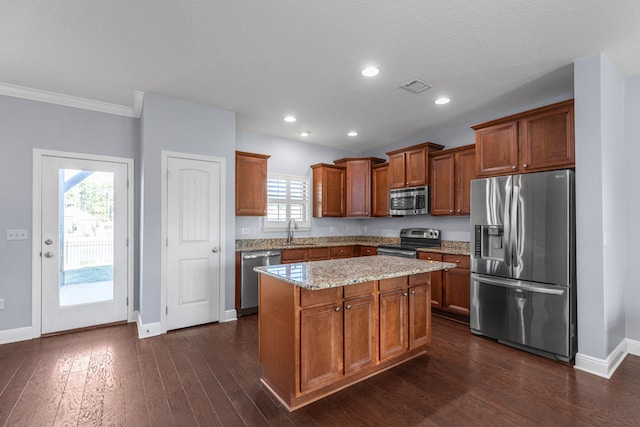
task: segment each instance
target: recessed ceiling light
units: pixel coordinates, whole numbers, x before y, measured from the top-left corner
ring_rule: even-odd
[[[296,121],[297,120],[296,117],[289,115],[291,116],[288,116],[284,117],[284,121],[291,123]]]
[[[300,136],[305,137],[310,135],[310,132],[308,131],[301,131],[300,134]]]
[[[353,137],[357,136],[359,134],[355,131],[351,131],[347,133],[348,136]]]
[[[375,76],[379,74],[379,69],[375,67],[371,66],[364,68],[361,72],[362,75],[366,77],[371,77]]]
[[[442,98],[438,98],[435,102],[435,104],[439,105],[443,105],[449,103],[450,101],[450,99],[445,97],[440,97]]]

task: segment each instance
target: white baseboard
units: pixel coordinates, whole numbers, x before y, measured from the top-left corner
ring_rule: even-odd
[[[627,343],[627,350],[629,354],[636,356],[640,356],[640,341],[633,340],[629,339],[626,339]]]
[[[617,347],[608,355],[606,359],[601,359],[579,353],[576,355],[574,368],[595,375],[608,379],[610,379],[618,367],[628,354],[628,339],[623,339]]]
[[[34,329],[30,326],[28,327],[19,328],[8,330],[0,331],[0,344],[4,344],[21,341],[29,340],[34,338]]]
[[[232,309],[230,310],[226,310],[224,313],[223,322],[233,321],[237,320],[237,313],[236,309]]]
[[[141,317],[139,312],[137,318],[138,336],[140,339],[160,335],[163,333],[160,322],[156,322],[152,323],[144,324]]]

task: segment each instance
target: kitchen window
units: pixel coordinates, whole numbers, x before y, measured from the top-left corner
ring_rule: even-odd
[[[264,220],[263,230],[286,230],[290,220],[294,218],[300,228],[310,228],[310,178],[306,177],[269,174],[267,182],[267,215]]]

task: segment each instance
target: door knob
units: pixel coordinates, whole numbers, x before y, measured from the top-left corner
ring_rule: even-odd
[[[219,249],[217,247],[213,247],[215,248],[212,248],[212,252],[215,253],[217,253]]]
[[[47,239],[43,242],[47,245],[50,245],[54,242],[50,239]]]
[[[51,252],[48,252],[44,253],[44,256],[47,258],[51,258],[53,255],[53,253]]]

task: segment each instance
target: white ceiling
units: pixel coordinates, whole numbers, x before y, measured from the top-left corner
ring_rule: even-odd
[[[479,1],[445,0],[203,0],[197,1],[143,0],[1,0],[0,5],[0,82],[123,105],[133,105],[133,91],[151,92],[237,112],[238,128],[356,151],[387,145],[435,128],[508,111],[572,91],[574,60],[602,51],[628,76],[640,74],[640,0],[489,0]],[[434,87],[417,95],[399,89],[399,85],[417,77]],[[381,69],[378,77],[365,79],[359,71],[371,63]],[[436,106],[433,101],[444,94],[453,100],[446,106]],[[282,120],[286,114],[295,114],[299,120],[291,125]],[[345,136],[350,129],[360,132],[356,139]],[[311,130],[311,137],[299,137],[300,130]]]

